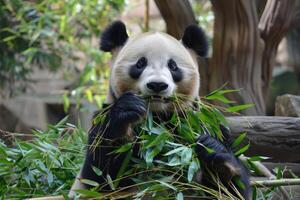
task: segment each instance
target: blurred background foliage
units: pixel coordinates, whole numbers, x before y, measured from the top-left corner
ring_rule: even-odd
[[[108,76],[106,67],[108,55],[104,55],[98,49],[98,37],[103,28],[122,10],[125,4],[125,0],[34,0],[30,1],[16,0],[0,0],[0,86],[2,95],[11,95],[17,91],[26,91],[26,83],[31,82],[29,74],[33,72],[35,68],[46,69],[53,72],[59,69],[65,71],[78,72],[83,70],[83,73],[74,85],[76,87],[97,82],[100,87],[104,76]],[[90,90],[101,92],[103,88],[98,88],[90,87],[86,93],[91,101]],[[82,88],[78,88],[73,94],[82,92]],[[72,77],[72,73],[66,73],[67,78]]]
[[[93,96],[94,93],[103,94],[106,88],[99,88],[99,86],[107,85],[107,81],[108,73],[107,66],[109,55],[98,50],[98,38],[103,28],[110,22],[117,17],[124,11],[129,13],[132,5],[137,4],[139,1],[130,2],[131,6],[123,0],[33,0],[29,1],[17,0],[0,0],[0,90],[0,95],[5,96],[11,96],[17,93],[26,91],[28,82],[32,81],[29,76],[36,68],[49,70],[50,72],[54,72],[58,70],[64,71],[66,78],[75,79],[72,73],[81,72],[81,76],[73,85],[75,89],[70,94],[78,97],[84,95],[90,101],[95,100],[99,104],[103,98],[99,95]],[[202,4],[192,1],[192,5],[199,22],[208,32],[212,37],[213,15],[210,4],[206,3]],[[139,31],[143,31],[143,26],[139,26]],[[81,87],[85,84],[85,88]]]

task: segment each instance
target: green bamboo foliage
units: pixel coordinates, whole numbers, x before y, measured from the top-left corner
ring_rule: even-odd
[[[184,110],[180,106],[182,101],[186,101],[185,97],[172,97],[173,103],[176,107],[175,112],[168,123],[171,127],[165,122],[158,123],[153,120],[152,112],[148,111],[146,118],[135,128],[136,140],[115,148],[114,154],[126,153],[127,157],[124,161],[115,180],[108,175],[104,178],[108,181],[102,184],[89,180],[84,179],[80,181],[93,187],[89,190],[78,190],[78,195],[99,198],[107,198],[131,188],[139,189],[124,196],[133,199],[141,199],[146,196],[151,196],[155,199],[183,199],[189,197],[199,198],[208,194],[220,199],[242,199],[232,195],[221,183],[217,177],[212,177],[219,187],[218,191],[205,187],[195,182],[195,177],[201,169],[201,163],[198,159],[194,150],[198,136],[202,134],[209,134],[223,141],[220,124],[227,126],[226,120],[222,113],[226,112],[226,108],[221,108],[211,105],[207,97],[200,101],[195,101],[199,109],[188,108]],[[0,192],[2,199],[21,199],[32,197],[61,194],[66,195],[72,184],[83,162],[86,145],[86,133],[79,127],[66,123],[67,118],[54,126],[50,125],[46,131],[34,131],[34,139],[27,141],[16,140],[12,148],[0,141]],[[254,188],[253,193],[254,199],[270,199],[279,188],[276,186],[267,188]],[[249,144],[243,145],[246,133],[242,134],[231,143],[236,155],[241,155],[249,148]],[[247,167],[255,174],[259,174],[259,170],[253,162],[260,161],[267,158],[255,156],[246,160]],[[119,182],[125,178],[131,178],[135,184],[126,188],[119,188]],[[222,99],[226,97],[219,97],[229,92],[221,89],[209,94],[210,99],[214,96]],[[139,157],[132,157],[132,146],[138,143],[140,147]],[[93,123],[100,123],[105,118],[103,112],[94,118]],[[113,190],[109,193],[103,193],[98,191],[106,184]],[[93,166],[96,175],[103,176],[101,169]],[[283,169],[276,169],[277,179],[281,179]],[[209,153],[214,153],[212,149],[206,148]],[[234,180],[238,187],[244,187],[238,184],[238,180]],[[98,145],[101,139],[99,139],[94,145]],[[134,164],[129,166],[129,162]]]

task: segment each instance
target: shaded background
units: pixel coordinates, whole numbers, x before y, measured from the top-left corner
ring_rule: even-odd
[[[105,26],[114,20],[121,19],[127,24],[130,36],[146,31],[165,31],[180,40],[185,27],[192,23],[196,23],[203,27],[207,33],[210,45],[210,52],[208,57],[199,59],[201,78],[201,88],[199,92],[203,96],[227,83],[225,87],[242,89],[239,93],[227,97],[239,104],[254,103],[254,107],[245,111],[244,115],[275,115],[275,97],[288,93],[296,95],[300,93],[300,13],[299,0],[276,0],[272,1],[232,0],[221,1],[193,0],[137,0],[133,1],[117,0],[92,0],[88,1],[76,0],[69,1],[59,0],[32,0],[28,1],[16,0],[0,0],[0,131],[29,133],[32,128],[44,130],[48,124],[56,123],[66,115],[70,115],[69,121],[73,123],[80,123],[86,131],[89,127],[92,113],[99,108],[104,100],[108,85],[110,54],[98,51],[98,39]]]

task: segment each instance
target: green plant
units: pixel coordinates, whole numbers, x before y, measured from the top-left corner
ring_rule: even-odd
[[[12,1],[8,0],[0,0],[0,87],[7,89],[11,92],[16,89],[25,89],[24,83],[28,81],[28,75],[36,68],[41,68],[53,71],[63,66],[63,70],[81,68],[85,66],[91,68],[95,68],[97,77],[103,69],[105,65],[105,57],[98,49],[97,39],[102,29],[123,8],[124,0],[91,0],[87,1],[79,0],[48,0],[30,1],[16,0]],[[104,76],[101,75],[98,80]]]
[[[83,161],[85,150],[86,134],[82,129],[70,124],[66,124],[67,117],[54,126],[49,125],[48,130],[43,132],[39,131],[33,131],[33,139],[28,141],[21,141],[17,139],[14,144],[14,147],[9,147],[2,141],[0,141],[0,194],[1,199],[21,199],[41,196],[61,194],[67,194]]]
[[[147,118],[136,128],[137,140],[115,148],[115,153],[128,153],[127,157],[120,168],[117,180],[112,180],[108,175],[106,184],[111,187],[112,192],[106,193],[96,191],[104,186],[90,180],[81,179],[81,181],[92,186],[91,190],[78,190],[78,195],[99,198],[108,198],[126,189],[117,186],[122,178],[131,178],[136,182],[132,187],[137,187],[138,191],[131,193],[123,194],[123,197],[138,199],[148,195],[152,196],[156,199],[183,199],[188,196],[203,197],[204,192],[221,199],[239,199],[231,194],[219,183],[220,189],[219,191],[204,187],[193,180],[195,173],[199,171],[201,163],[194,152],[196,138],[201,134],[210,134],[222,140],[223,136],[219,124],[227,125],[226,119],[218,108],[204,101],[217,100],[226,101],[225,93],[236,92],[232,90],[218,89],[207,96],[201,102],[196,100],[199,110],[188,109],[181,113],[180,107],[173,115],[169,122],[172,126],[180,129],[180,135],[171,134],[173,130],[164,123],[159,123],[153,119],[152,113],[148,111]],[[0,144],[0,193],[2,199],[22,199],[32,197],[55,195],[66,195],[72,184],[83,162],[86,145],[86,133],[79,127],[66,123],[66,118],[56,125],[50,127],[45,132],[35,131],[33,139],[28,141],[21,141],[17,139],[12,147],[6,146],[2,140]],[[278,185],[264,189],[254,187],[253,193],[254,199],[270,199],[278,189]],[[249,145],[241,146],[246,134],[242,134],[231,143],[237,157],[249,149]],[[251,172],[256,174],[260,173],[255,163],[265,158],[258,156],[247,158],[246,163]],[[140,157],[133,159],[131,147],[137,143],[141,146],[140,151]],[[251,105],[234,106],[221,110],[231,112],[247,108]],[[276,169],[276,179],[282,179],[282,169]],[[104,118],[101,114],[95,118],[94,123],[98,123]],[[174,103],[180,103],[184,97],[174,97]],[[102,175],[101,170],[94,167],[95,174]],[[130,160],[134,162],[133,166],[127,166]],[[207,147],[208,152],[213,151]]]

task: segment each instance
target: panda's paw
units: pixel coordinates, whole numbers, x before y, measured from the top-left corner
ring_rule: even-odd
[[[196,150],[200,158],[206,160],[206,159],[210,159],[213,157],[217,154],[222,153],[227,153],[228,151],[228,149],[219,141],[213,137],[207,134],[204,134],[199,137],[197,141],[197,145]]]
[[[141,98],[135,94],[131,92],[126,92],[119,98],[113,106],[111,110],[111,119],[112,119],[119,124],[125,124],[138,122],[140,120],[146,115],[147,109],[145,101]]]
[[[198,138],[196,150],[199,159],[203,161],[206,165],[209,168],[216,172],[220,177],[222,179],[226,182],[230,181],[234,176],[236,176],[240,175],[241,167],[241,165],[237,158],[236,158],[231,150],[226,147],[218,140],[209,135],[203,135]]]

